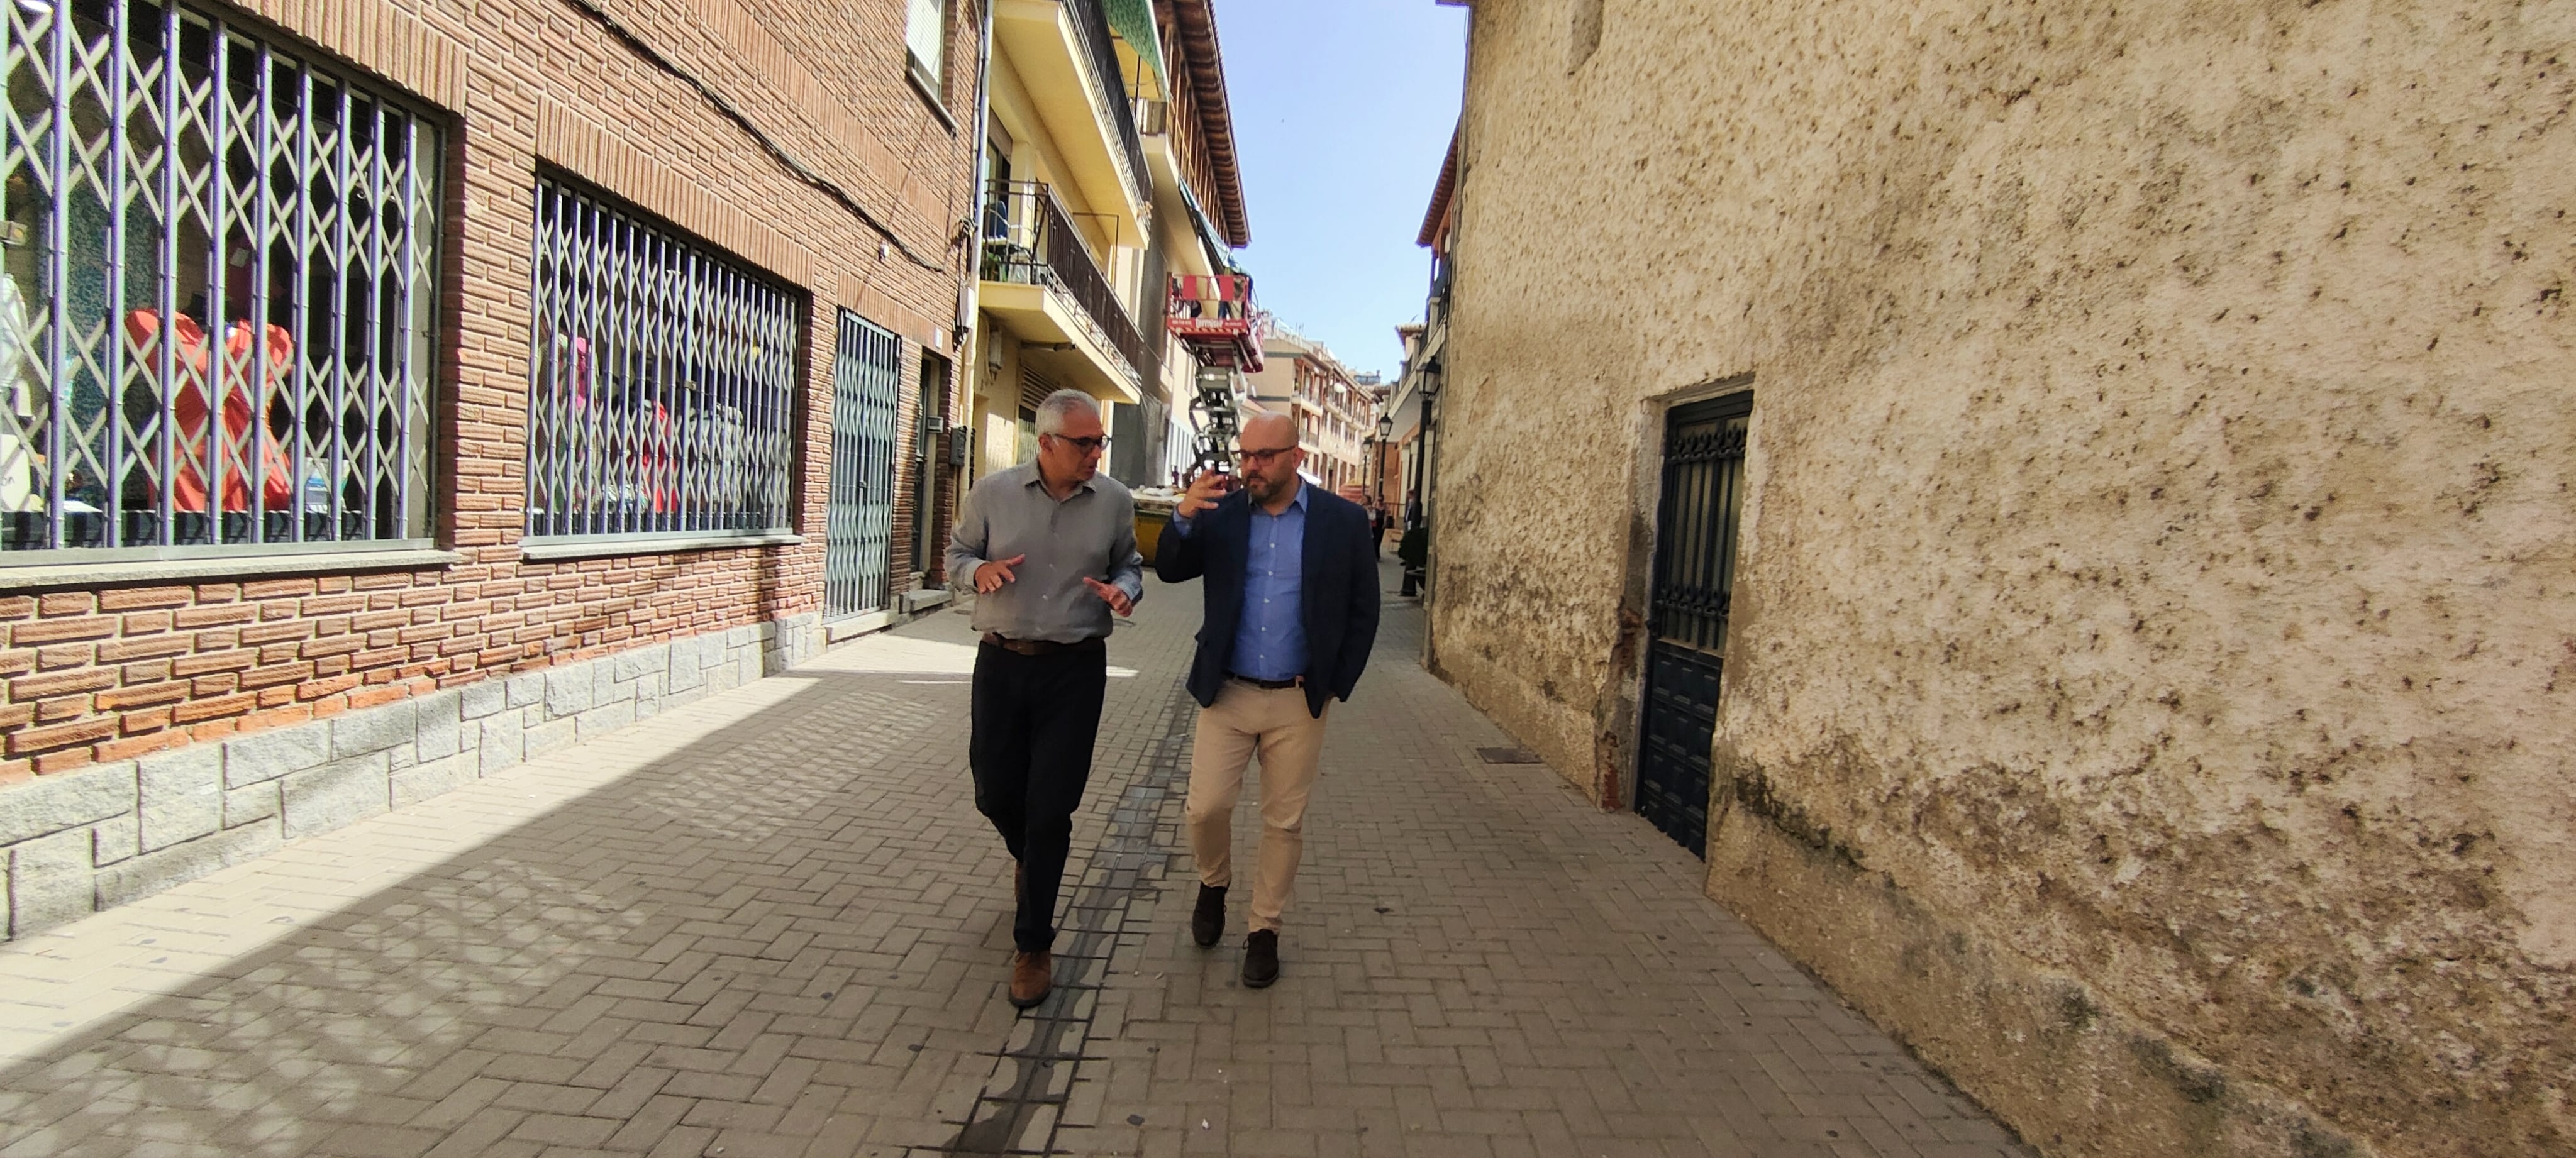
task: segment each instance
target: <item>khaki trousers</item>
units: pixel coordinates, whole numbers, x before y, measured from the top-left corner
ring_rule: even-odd
[[[1232,884],[1231,822],[1248,764],[1257,752],[1262,830],[1247,919],[1250,930],[1278,930],[1302,852],[1302,822],[1318,770],[1326,719],[1309,716],[1304,688],[1262,689],[1230,679],[1222,684],[1216,701],[1198,714],[1186,808],[1193,851],[1202,884],[1220,888]]]

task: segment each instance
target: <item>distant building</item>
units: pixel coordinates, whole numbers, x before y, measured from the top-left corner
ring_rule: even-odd
[[[1301,443],[1307,454],[1305,476],[1331,491],[1345,483],[1363,481],[1368,468],[1364,440],[1373,433],[1377,407],[1371,389],[1377,384],[1373,374],[1367,387],[1322,344],[1275,323],[1262,334],[1265,369],[1250,376],[1253,404],[1265,412],[1295,414],[1301,428]]]
[[[1165,482],[1195,455],[1191,408],[1203,366],[1225,367],[1229,343],[1175,322],[1241,318],[1236,336],[1250,332],[1250,287],[1228,254],[1250,240],[1215,27],[1208,0],[1066,0],[995,7],[990,109],[983,130],[978,321],[971,353],[975,478],[1023,462],[1034,453],[1036,404],[1056,388],[1082,389],[1104,404],[1111,442],[1104,467],[1131,486]]]

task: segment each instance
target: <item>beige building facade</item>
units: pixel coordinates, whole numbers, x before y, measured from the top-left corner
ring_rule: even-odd
[[[972,477],[1009,468],[1035,453],[1035,405],[1057,388],[1082,390],[1102,402],[1113,443],[1104,467],[1133,486],[1164,482],[1194,455],[1191,405],[1203,365],[1200,347],[1169,325],[1177,310],[1211,324],[1251,310],[1249,281],[1232,267],[1229,253],[1250,240],[1213,13],[1206,0],[996,0],[982,159],[979,276],[974,291]]]
[[[2567,283],[2576,273],[2575,15],[2553,4],[1753,5],[1650,0],[1477,0],[1454,192],[1455,235],[1439,430],[1433,666],[1605,807],[1658,798],[1657,764],[1699,759],[1698,799],[1659,798],[1669,832],[1705,848],[1709,890],[2051,1155],[2552,1155],[2576,1149],[2576,609],[2566,577],[2576,542]]]

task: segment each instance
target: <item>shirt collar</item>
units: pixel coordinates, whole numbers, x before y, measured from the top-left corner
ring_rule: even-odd
[[[1291,502],[1291,507],[1303,512],[1308,508],[1308,497],[1313,485],[1302,480]],[[1250,507],[1255,512],[1267,515],[1269,511],[1261,504],[1255,501]],[[1283,511],[1282,516],[1287,512]]]
[[[1043,475],[1038,463],[1033,459],[1022,467],[1026,475],[1022,483],[1023,487],[1039,489],[1045,495]],[[1095,479],[1087,479],[1078,484],[1068,499],[1073,495],[1095,491]],[[1052,494],[1047,495],[1052,500]]]

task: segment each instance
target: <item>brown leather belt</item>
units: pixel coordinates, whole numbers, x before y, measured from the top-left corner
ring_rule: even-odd
[[[1101,644],[1101,637],[1094,637],[1071,643],[1043,640],[1014,639],[994,632],[987,632],[982,637],[982,643],[1027,656],[1043,656],[1097,646]]]

